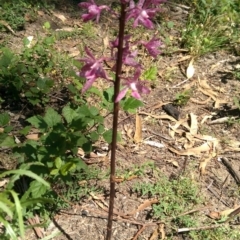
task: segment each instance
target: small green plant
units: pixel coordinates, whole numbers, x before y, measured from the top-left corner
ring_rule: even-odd
[[[42,0],[38,1],[37,3],[33,0],[10,0],[12,1],[5,0],[1,0],[0,5],[0,31],[6,30],[5,26],[6,24],[10,26],[12,30],[16,31],[25,29],[25,26],[26,22],[33,22],[37,20],[38,13],[36,12],[41,8],[47,8],[47,9],[51,8],[50,4],[46,2],[48,1]],[[3,23],[5,24],[1,24],[1,21],[5,22]]]
[[[133,188],[138,194],[142,196],[146,196],[150,198],[152,197],[156,197],[160,199],[159,203],[153,206],[153,213],[154,217],[163,219],[171,217],[175,218],[177,216],[188,208],[189,209],[198,204],[202,201],[199,195],[199,191],[197,185],[192,182],[189,178],[185,177],[181,177],[177,180],[173,180],[171,181],[165,177],[161,177],[156,184],[142,183],[138,184]]]
[[[233,72],[234,77],[238,80],[240,80],[240,69],[236,70]]]
[[[182,92],[177,93],[174,100],[174,104],[178,106],[182,106],[186,105],[189,100],[190,99],[192,94],[191,90],[185,90]]]
[[[181,228],[201,228],[201,226],[208,226],[213,224],[212,220],[202,215],[197,211],[190,214],[186,214],[187,212],[197,208],[204,203],[204,198],[202,198],[198,184],[188,177],[186,176],[181,176],[177,179],[170,180],[161,173],[158,173],[158,177],[156,183],[139,183],[134,186],[133,190],[136,191],[139,196],[144,196],[150,198],[155,198],[160,199],[158,203],[153,205],[152,217],[157,219],[164,223],[166,227],[166,239],[175,239],[176,235],[178,235],[177,230]],[[195,240],[216,239],[226,239],[226,235],[231,239],[237,240],[240,236],[239,230],[232,230],[228,225],[209,230],[190,231],[183,234],[185,236]]]
[[[0,192],[0,221],[4,228],[4,232],[0,232],[1,239],[9,239],[17,240],[19,235],[23,239],[25,239],[25,232],[24,217],[27,217],[28,214],[34,210],[36,210],[44,206],[45,203],[54,203],[49,199],[43,197],[45,193],[50,186],[47,182],[37,175],[26,169],[20,169],[14,170],[6,171],[0,174],[0,180],[9,175],[12,175],[5,189]],[[23,175],[31,178],[32,182],[29,188],[23,196],[19,196],[19,195],[14,189],[14,183]]]
[[[182,43],[183,47],[188,48],[193,56],[200,56],[210,52],[214,52],[220,49],[229,48],[229,43],[234,43],[239,38],[239,34],[236,28],[239,23],[239,1],[234,0],[228,1],[217,1],[213,0],[207,1],[201,0],[197,0],[192,3],[194,11],[189,15],[187,24],[186,28],[182,31]]]
[[[55,42],[55,38],[51,36],[43,39],[39,39],[36,43],[29,47],[32,43],[26,38],[24,40],[24,48],[20,54],[15,53],[8,48],[2,48],[0,55],[0,85],[1,89],[4,93],[2,99],[6,100],[10,99],[18,102],[21,101],[26,103],[26,99],[29,104],[43,106],[49,102],[53,88],[58,90],[61,86],[61,80],[71,71],[67,69],[66,59],[59,57],[53,46]],[[58,81],[58,85],[55,84],[56,78]]]

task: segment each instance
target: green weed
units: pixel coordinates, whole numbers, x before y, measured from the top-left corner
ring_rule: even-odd
[[[55,39],[51,36],[43,39],[39,39],[31,47],[27,47],[30,43],[28,39],[24,39],[24,47],[20,54],[17,54],[8,48],[2,48],[0,54],[0,83],[1,89],[4,93],[2,99],[5,100],[11,99],[18,102],[21,101],[26,102],[26,100],[33,105],[37,105],[45,106],[49,101],[51,96],[50,92],[56,87],[55,81],[58,80],[58,89],[62,86],[61,83],[63,78],[70,74],[71,69],[67,67],[71,64],[71,60],[63,57],[63,55],[58,54],[54,47]]]
[[[50,8],[50,4],[49,6],[44,0],[36,2],[37,1],[29,0],[10,0],[12,1],[5,0],[1,0],[0,7],[0,19],[1,20],[7,23],[14,31],[21,30],[25,29],[25,25],[26,21],[31,22],[32,22],[36,21],[37,11],[37,10],[41,8],[41,7]],[[0,31],[1,30],[6,30],[3,25],[0,20]]]
[[[178,106],[182,106],[186,105],[189,100],[190,99],[192,95],[192,91],[190,90],[185,90],[182,92],[177,93],[174,100],[174,104]]]
[[[182,44],[184,48],[188,48],[193,56],[200,56],[210,52],[214,52],[218,50],[229,48],[230,44],[232,44],[236,42],[239,36],[239,32],[237,31],[237,27],[239,23],[239,14],[240,10],[239,1],[234,0],[228,1],[218,1],[213,0],[209,1],[197,0],[192,3],[194,11],[189,14],[187,25],[182,34]]]
[[[158,219],[165,224],[166,239],[174,239],[178,235],[177,230],[181,228],[197,228],[203,226],[208,226],[216,223],[205,216],[202,216],[197,210],[195,213],[185,214],[189,211],[199,208],[200,205],[204,204],[204,199],[201,195],[201,191],[198,184],[192,180],[187,176],[181,176],[177,179],[170,180],[161,173],[159,173],[155,183],[139,183],[134,186],[133,190],[141,196],[160,199],[158,203],[153,205],[153,211],[150,213],[151,217]],[[239,239],[240,234],[238,230],[234,230],[226,225],[215,229],[207,230],[190,231],[182,234],[184,237],[192,239],[198,239],[202,240],[209,239],[232,239],[236,240]]]

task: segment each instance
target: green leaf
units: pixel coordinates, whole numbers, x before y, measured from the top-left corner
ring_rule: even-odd
[[[13,127],[14,126],[6,126],[4,129],[4,133],[8,133],[12,131]]]
[[[1,147],[8,147],[12,148],[12,147],[16,146],[15,139],[14,141],[13,137],[9,136],[7,136],[0,144]]]
[[[44,28],[49,29],[51,28],[51,26],[49,22],[48,21],[44,23]]]
[[[29,188],[32,194],[33,199],[34,198],[38,198],[44,195],[46,192],[48,188],[40,182],[39,182],[35,180],[36,181],[31,182],[30,187],[31,188]]]
[[[109,88],[103,92],[103,94],[104,100],[108,102],[109,103],[113,103],[114,89],[112,86],[111,88]]]
[[[53,169],[52,171],[51,169],[50,175],[54,175],[54,176],[59,174],[59,169]]]
[[[2,178],[8,175],[15,174],[20,175],[24,175],[29,176],[29,177],[34,179],[41,183],[47,187],[50,187],[49,183],[47,182],[43,179],[34,173],[28,170],[18,169],[16,170],[12,170],[6,171],[0,174],[0,178]]]
[[[10,118],[9,114],[5,113],[1,113],[3,114],[0,114],[0,126],[3,127],[9,123],[10,119]]]
[[[151,67],[143,73],[143,79],[150,80],[154,80],[152,81],[156,80],[158,71],[157,72],[157,67],[153,66]]]
[[[57,125],[58,124],[62,122],[61,116],[52,108],[48,108],[46,113],[43,119],[44,119],[48,126],[48,127],[52,127]]]
[[[35,205],[41,203],[55,203],[55,201],[51,199],[45,198],[36,198],[32,199],[29,199],[25,201],[21,201],[22,208],[23,207],[27,207],[33,205]]]
[[[40,129],[41,130],[45,130],[47,128],[47,124],[46,123],[41,116],[37,115],[38,116],[34,116],[32,117],[27,119],[27,121],[31,124],[36,128]]]
[[[1,68],[7,67],[6,68],[11,64],[12,60],[14,57],[14,55],[9,48],[3,48],[2,50],[3,54],[1,58],[0,59],[0,64]]]
[[[135,113],[138,107],[143,106],[143,105],[142,101],[139,100],[132,97],[127,98],[122,104],[123,104],[123,110],[133,113]]]
[[[107,130],[107,131],[103,133],[103,137],[106,142],[110,144],[112,141],[112,130]],[[121,141],[121,138],[119,133],[117,133],[117,141]]]
[[[20,236],[24,239],[25,239],[24,223],[23,220],[22,211],[22,207],[19,199],[16,193],[17,192],[15,192],[11,190],[8,191],[11,193],[11,194],[14,200],[17,216],[18,220],[18,224],[20,232]]]
[[[60,168],[62,165],[62,159],[59,157],[58,156],[55,160],[55,165],[57,169],[61,169]]]
[[[46,93],[48,93],[53,86],[54,85],[54,81],[50,79],[43,78],[39,78],[41,79],[38,79],[37,84],[37,88],[43,92]]]
[[[19,133],[25,136],[28,134],[31,129],[31,126],[27,126],[25,127],[19,131]]]
[[[110,144],[112,141],[112,130],[107,130],[107,131],[103,133],[103,137],[106,142]]]
[[[167,21],[167,26],[170,30],[171,29],[174,27],[174,22],[170,21],[168,23]]]
[[[96,142],[99,138],[99,134],[98,133],[94,131],[95,132],[92,132],[90,133],[90,137],[93,142]]]
[[[98,108],[97,108],[93,106],[92,105],[89,109],[90,113],[94,116],[98,115],[99,113],[99,112]]]
[[[76,164],[73,162],[69,162],[64,165],[63,166],[60,170],[60,171],[63,176],[67,176],[65,175],[69,174],[69,172],[75,169],[76,169]]]
[[[9,222],[4,219],[0,216],[0,221],[4,226],[6,230],[6,235],[9,235],[11,240],[18,240],[18,238],[12,227],[9,223]]]
[[[99,125],[97,129],[97,132],[100,134],[104,134],[102,133],[106,130],[105,129],[104,125]]]
[[[67,123],[71,123],[75,116],[76,118],[78,114],[77,115],[76,111],[69,106],[65,106],[62,111],[63,117],[66,119]]]
[[[92,116],[92,115],[88,106],[86,105],[81,106],[79,109],[78,107],[77,114],[78,112],[78,117],[82,117],[80,118],[88,116]]]
[[[9,207],[4,203],[1,201],[0,202],[0,208],[2,212],[5,212],[11,219],[13,217],[13,213]]]

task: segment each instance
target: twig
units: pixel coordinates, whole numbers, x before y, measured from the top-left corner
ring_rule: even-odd
[[[190,10],[190,7],[182,4],[178,4],[170,1],[166,2],[171,5],[177,6],[188,10],[189,8]]]
[[[224,117],[220,118],[213,120],[210,122],[208,123],[212,125],[213,124],[220,124],[225,123],[231,120],[234,120],[238,117]]]
[[[240,177],[233,167],[232,166],[226,157],[222,157],[221,160],[223,164],[227,167],[230,173],[235,180],[238,185],[240,185]]]
[[[188,78],[183,81],[172,87],[170,88],[176,88],[185,83],[190,79]]]
[[[154,132],[150,130],[146,130],[149,132],[154,135],[158,136],[168,141],[174,141],[174,140],[170,138],[160,134]]]
[[[137,240],[138,236],[145,230],[146,226],[147,225],[142,225],[142,226],[135,235],[132,240]]]
[[[192,231],[198,231],[203,230],[214,229],[219,227],[223,227],[221,226],[225,225],[225,223],[223,224],[214,225],[210,226],[206,226],[191,228],[184,228],[178,229],[178,231],[176,232],[180,233]]]
[[[229,207],[229,204],[227,203],[222,199],[221,198],[219,195],[220,194],[218,194],[213,190],[209,187],[206,188],[218,199],[218,200],[224,204],[224,205]]]
[[[232,219],[238,214],[240,213],[240,207],[238,207],[238,208],[234,210],[234,211],[229,214],[229,217],[226,222],[228,222]]]
[[[212,206],[206,206],[204,207],[203,207],[191,210],[184,213],[178,215],[177,217],[178,217],[190,214],[195,212],[200,211],[207,209],[208,209]]]

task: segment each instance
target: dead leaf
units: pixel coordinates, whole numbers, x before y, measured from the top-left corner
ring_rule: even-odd
[[[117,177],[117,175],[114,179],[115,182],[118,183],[123,182],[125,179],[122,177]]]
[[[165,147],[165,145],[161,143],[154,141],[145,140],[144,143],[151,146],[159,148],[161,148]]]
[[[76,47],[73,47],[68,49],[69,56],[73,58],[77,56],[79,56],[80,52]]]
[[[186,73],[187,78],[189,79],[193,77],[195,70],[193,64],[194,59],[192,58],[188,66]]]
[[[210,115],[205,115],[207,116],[204,116],[201,122],[201,126],[207,119],[210,119],[214,116]]]
[[[227,217],[228,216],[234,211],[238,208],[240,207],[240,206],[236,206],[235,208],[231,209],[227,209],[223,211],[222,210],[219,214],[223,217]]]
[[[44,12],[42,11],[37,11],[38,15],[40,16],[44,16]]]
[[[179,165],[177,161],[173,160],[166,160],[167,163],[171,163],[174,167],[179,167]]]
[[[60,32],[58,31],[72,32],[76,29],[72,27],[63,27],[61,29],[57,29],[54,31]]]
[[[190,125],[190,133],[194,135],[195,134],[197,134],[198,130],[198,125],[197,116],[195,114],[191,113],[190,114],[190,122],[191,120]]]
[[[179,133],[177,134],[182,135],[184,131],[180,130],[178,130],[178,127],[182,125],[183,125],[186,120],[187,119],[180,119],[180,120],[176,122],[174,126],[169,126],[169,129],[173,130],[169,132],[170,136],[173,138],[175,137],[175,133]],[[187,128],[189,128],[188,126]]]
[[[65,22],[67,19],[64,15],[56,13],[53,11],[51,11],[53,15],[59,19],[63,22]]]
[[[77,154],[81,156],[84,156],[85,154],[85,153],[82,148],[78,148],[78,150]]]
[[[195,103],[200,105],[204,105],[208,103],[211,99],[211,97],[207,98],[206,100],[202,101],[196,100],[198,99],[190,98],[191,101]]]
[[[158,238],[158,228],[156,228],[152,234],[150,238],[150,240],[157,240]]]
[[[10,181],[6,179],[4,179],[0,181],[0,187],[2,187],[8,183]]]
[[[194,148],[190,148],[183,151],[179,151],[173,148],[169,147],[168,149],[173,152],[179,155],[187,156],[191,156],[191,155],[195,156],[199,155],[203,152],[206,152],[211,150],[212,148],[212,143],[210,142],[207,142],[203,143],[203,144],[199,146]]]
[[[166,236],[164,226],[165,228],[165,224],[161,223],[159,225],[159,231],[161,234],[161,239],[165,239]]]
[[[78,181],[78,185],[81,186],[86,186],[87,185],[87,181],[85,180],[81,180],[83,181]]]
[[[137,209],[131,212],[127,213],[127,215],[135,215],[136,213],[141,211],[147,208],[148,207],[149,207],[153,204],[157,203],[160,201],[157,199],[147,199],[144,203],[140,204]]]
[[[153,111],[157,109],[162,107],[162,106],[173,102],[164,102],[160,101],[160,102],[152,107],[152,109]]]
[[[35,134],[28,134],[26,137],[27,139],[32,140],[38,140],[39,138],[39,134],[37,133]]]
[[[0,25],[2,25],[6,28],[14,35],[16,35],[16,34],[9,24],[5,21],[4,20],[0,20]]]
[[[130,181],[139,177],[136,175],[132,175],[126,178],[124,177],[120,177],[116,176],[114,180],[114,181],[118,183],[125,181]]]
[[[213,219],[218,220],[222,218],[223,217],[227,217],[233,212],[240,207],[240,206],[237,206],[231,209],[227,209],[220,212],[216,212],[214,211],[210,212],[210,214],[208,216]]]
[[[103,43],[104,49],[107,49],[109,45],[109,39],[107,35],[104,39],[103,37]]]
[[[136,143],[140,143],[142,140],[142,123],[141,118],[137,113],[136,115],[136,123],[135,127],[134,142]]]
[[[214,108],[217,108],[215,109],[219,108],[221,104],[224,104],[229,102],[226,100],[221,100],[223,99],[219,100],[221,99],[216,99],[216,100],[214,104]]]
[[[217,99],[213,91],[209,90],[204,90],[206,89],[199,88],[200,91],[205,95],[211,97],[215,102]]]
[[[208,216],[212,219],[218,220],[221,219],[220,213],[218,212],[213,211],[209,213]]]
[[[123,128],[124,128],[125,131],[128,138],[132,140],[133,139],[132,134],[133,131],[129,124],[124,124]]]
[[[156,115],[144,112],[139,112],[139,114],[150,116],[157,119],[164,119],[176,122],[178,121],[174,118],[166,114]]]
[[[3,133],[4,132],[4,128],[0,128],[0,133]]]

